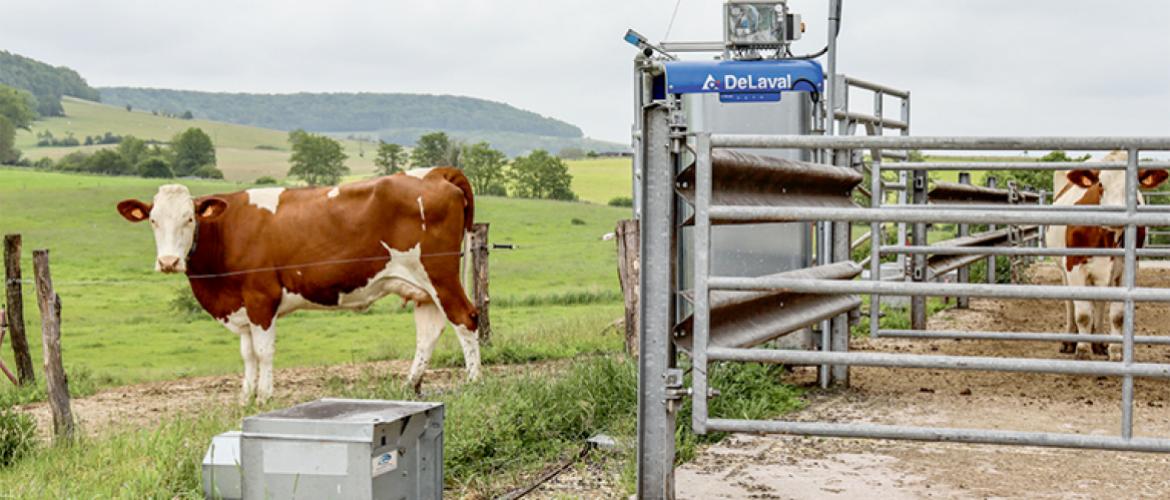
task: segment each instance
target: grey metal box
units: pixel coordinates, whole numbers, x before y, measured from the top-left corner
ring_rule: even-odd
[[[243,423],[241,454],[244,476],[242,492],[245,499],[292,498],[393,499],[437,499],[442,497],[443,422],[444,410],[441,403],[406,402],[373,400],[322,399],[281,410],[246,418]]]
[[[242,498],[242,470],[240,456],[240,447],[241,431],[229,431],[214,437],[203,460],[202,467],[202,481],[205,498],[211,499],[234,500]]]

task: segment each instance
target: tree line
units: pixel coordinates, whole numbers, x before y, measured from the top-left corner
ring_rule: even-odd
[[[70,96],[93,101],[101,100],[99,92],[89,86],[83,78],[74,70],[64,67],[55,67],[42,62],[5,51],[0,50],[0,84],[23,90],[29,93],[33,101],[32,109],[38,116],[63,116],[64,112],[61,102],[62,96]]]
[[[100,89],[102,101],[112,105],[179,114],[189,110],[206,119],[275,129],[341,132],[368,132],[391,129],[458,130],[485,130],[579,139],[584,133],[576,126],[502,103],[461,96],[376,93],[313,93],[279,94],[221,93],[159,89],[113,87]]]
[[[543,150],[537,150],[509,161],[504,153],[494,149],[486,142],[468,144],[452,139],[442,132],[434,132],[421,136],[409,152],[400,144],[380,142],[374,161],[377,175],[391,175],[413,168],[447,166],[462,169],[477,195],[564,200],[576,200],[577,196],[571,189],[572,177],[564,160]],[[350,170],[345,164],[347,157],[339,142],[329,137],[298,130],[289,133],[289,141],[292,146],[289,177],[299,179],[310,185],[330,185],[339,183]]]

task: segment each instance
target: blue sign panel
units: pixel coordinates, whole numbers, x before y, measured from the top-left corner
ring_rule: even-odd
[[[808,60],[763,60],[759,61],[669,61],[665,63],[666,77],[666,92],[676,94],[701,93],[719,93],[721,102],[747,102],[778,101],[782,92],[799,92],[822,93],[824,89],[824,74],[819,62]]]

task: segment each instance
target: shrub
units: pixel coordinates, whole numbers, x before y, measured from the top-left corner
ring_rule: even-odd
[[[571,220],[571,224],[574,225],[586,225],[586,223],[584,220],[577,218],[572,218]]]
[[[608,205],[615,207],[633,207],[633,199],[630,197],[618,196],[620,197],[615,197],[609,200]]]
[[[191,174],[196,177],[207,179],[223,179],[224,175],[222,171],[217,168],[213,165],[205,165]]]
[[[274,185],[279,182],[273,177],[269,176],[263,176],[256,179],[254,183],[258,185]]]
[[[164,159],[155,157],[146,159],[139,163],[137,167],[138,174],[142,177],[147,178],[174,178],[174,173],[170,166]]]
[[[0,407],[0,469],[10,466],[32,451],[36,442],[36,424],[32,417],[11,407]]]

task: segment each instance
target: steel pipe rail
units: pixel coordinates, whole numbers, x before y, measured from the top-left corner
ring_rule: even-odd
[[[913,296],[964,296],[996,298],[1107,301],[1122,301],[1130,298],[1142,302],[1170,302],[1170,288],[1134,288],[1132,292],[1122,287],[1068,286],[1048,285],[1001,285],[917,282],[888,282],[800,279],[729,277],[714,277],[709,278],[709,287],[713,290],[765,291],[778,290],[801,293],[838,294],[871,294]]]
[[[1082,434],[1007,431],[1001,430],[899,426],[892,425],[777,421],[759,421],[715,418],[708,421],[708,430],[726,432],[764,433],[851,438],[891,439],[936,442],[952,442],[1025,446],[1097,449],[1142,452],[1170,452],[1170,440],[1164,439],[1135,437],[1127,439],[1115,436],[1102,436]]]
[[[902,130],[908,129],[909,124],[903,121],[890,118],[873,116],[861,113],[838,110],[834,114],[836,119],[841,120],[848,120],[860,123],[867,123],[877,125],[886,128]],[[851,137],[849,136],[828,136],[831,137]]]
[[[1170,137],[982,137],[978,136],[962,137],[932,136],[815,136],[740,134],[711,134],[711,147],[822,149],[871,149],[876,148],[897,149],[944,150],[1048,150],[1053,149],[1097,151],[1119,149],[1135,149],[1149,151],[1170,151]]]
[[[1022,372],[1071,375],[1096,376],[1132,376],[1154,378],[1170,378],[1170,364],[1150,363],[1133,363],[1127,364],[1119,362],[1008,358],[968,356],[897,354],[870,352],[838,352],[729,348],[712,346],[707,349],[708,361],[736,361],[794,365],[810,365],[829,364],[897,368],[962,370],[969,371]]]
[[[1032,256],[1124,256],[1124,249],[1116,248],[1046,248],[1024,247],[968,247],[895,245],[879,246],[879,252],[883,255],[914,254],[941,255],[985,255]],[[1154,249],[1136,249],[1137,257],[1170,257],[1170,250]]]
[[[1073,170],[1080,169],[1103,170],[1125,170],[1126,162],[921,162],[919,163],[901,163],[886,165],[884,169],[894,171],[913,171],[917,170],[936,171],[953,171],[957,170],[968,171],[1019,170],[1040,171]],[[1139,164],[1143,168],[1150,168],[1161,169],[1170,168],[1170,162],[1162,161],[1152,161]]]
[[[978,331],[933,330],[881,329],[880,334],[885,337],[928,339],[961,340],[1040,341],[1079,342],[1104,343],[1123,343],[1123,336],[1117,335],[1031,332],[1000,332]],[[1135,344],[1162,345],[1170,345],[1170,336],[1134,336]]]
[[[729,206],[711,206],[710,211],[711,218],[723,221],[748,222],[797,222],[823,220],[830,221],[995,224],[1020,225],[1036,224],[1041,225],[1079,225],[1122,226],[1128,224],[1144,226],[1160,226],[1170,224],[1170,215],[1150,212],[1140,212],[1133,215],[1121,212],[1049,210],[1036,210],[1031,206],[1025,210],[995,212],[948,207],[944,209],[935,207],[929,209],[887,208],[790,207]]]
[[[910,98],[910,92],[902,89],[898,89],[881,84],[865,80],[850,76],[844,76],[845,84],[851,86],[856,87],[903,99]]]

